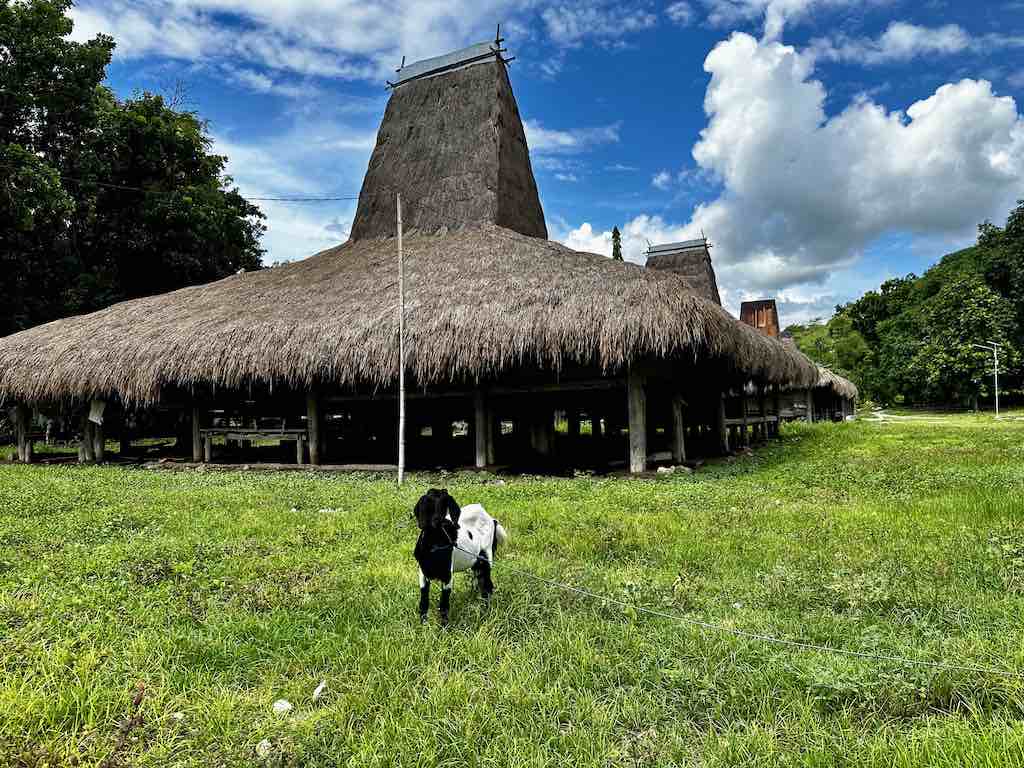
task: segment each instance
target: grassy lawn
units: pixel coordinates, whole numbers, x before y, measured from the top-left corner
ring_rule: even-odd
[[[417,476],[400,492],[382,478],[311,474],[160,473],[118,468],[0,466],[0,765],[216,766],[257,765],[634,766],[638,765],[983,766],[1024,764],[1024,680],[984,673],[944,671],[785,649],[604,605],[502,571],[501,562],[636,603],[729,627],[851,649],[1024,672],[1024,421],[993,422],[990,417],[946,416],[941,421],[790,426],[782,441],[743,459],[657,480],[505,480],[479,475]],[[439,628],[434,606],[428,626],[418,623],[412,504],[429,485],[445,485],[461,503],[481,502],[507,526],[512,542],[498,557],[495,603],[485,615],[462,577],[456,582],[450,628]],[[295,705],[287,716],[271,710],[280,697]],[[146,688],[134,720],[132,702],[141,681]],[[327,689],[315,703],[311,695],[322,679]]]

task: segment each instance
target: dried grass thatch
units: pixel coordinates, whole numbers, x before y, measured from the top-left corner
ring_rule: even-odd
[[[218,385],[232,387],[252,382],[286,382],[297,387],[325,383],[359,387],[390,385],[397,377],[396,244],[394,238],[349,242],[301,262],[119,304],[89,315],[60,320],[0,339],[0,397],[34,401],[117,395],[129,402],[152,402],[166,386]],[[713,359],[726,363],[737,375],[785,385],[810,386],[819,379],[818,368],[796,350],[761,335],[710,302],[696,297],[680,276],[571,250],[554,242],[526,236],[492,224],[481,224],[445,234],[409,234],[406,238],[407,368],[419,385],[492,376],[523,364],[558,368],[572,360],[612,369],[642,357]]]
[[[819,373],[817,387],[830,389],[836,395],[847,399],[856,400],[859,395],[859,391],[855,384],[826,368],[819,366],[818,369]]]
[[[707,242],[703,240],[689,242],[687,247],[659,253],[653,252],[649,254],[646,263],[647,268],[666,270],[683,276],[693,289],[696,295],[720,305],[721,301],[716,278]]]
[[[547,231],[520,116],[504,63],[497,58],[442,75],[418,80],[396,88],[388,103],[362,188],[351,233],[354,240],[394,235],[396,216],[396,192],[401,190],[406,226],[430,233],[445,227],[488,222],[531,236],[547,238]]]

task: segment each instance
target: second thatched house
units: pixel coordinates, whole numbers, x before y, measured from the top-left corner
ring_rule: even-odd
[[[523,465],[539,460],[569,466],[624,464],[637,473],[661,453],[683,461],[687,451],[720,451],[727,426],[723,394],[754,381],[762,393],[815,384],[819,371],[804,355],[732,318],[692,276],[577,252],[548,240],[523,128],[500,49],[486,44],[400,70],[380,128],[349,241],[303,261],[116,305],[90,315],[68,318],[0,339],[0,397],[24,422],[32,411],[74,413],[81,421],[83,459],[102,458],[103,436],[121,436],[123,452],[143,433],[141,412],[177,413],[193,460],[242,457],[246,446],[276,438],[291,445],[297,462],[393,464],[397,442],[399,340],[396,199],[402,197],[408,404],[407,440],[410,466]]]
[[[812,386],[791,388],[781,393],[778,412],[783,419],[805,419],[810,422],[825,420],[832,421],[841,421],[856,413],[856,401],[859,395],[856,385],[845,378],[822,366],[818,366],[818,377]],[[766,336],[780,339],[787,345],[795,348],[795,343],[791,337],[782,334],[776,299],[761,299],[741,303],[740,319]]]

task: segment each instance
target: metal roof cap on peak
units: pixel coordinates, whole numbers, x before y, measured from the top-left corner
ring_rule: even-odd
[[[403,58],[402,66],[396,70],[398,77],[394,82],[388,81],[388,87],[394,88],[414,80],[430,77],[464,68],[486,61],[492,61],[496,57],[505,63],[514,60],[501,57],[508,50],[500,46],[504,39],[500,37],[500,24],[494,41],[483,42],[438,56],[422,60],[406,65]]]
[[[686,241],[649,246],[648,254],[672,252],[686,250],[699,247],[707,246],[707,242],[706,238],[700,238]]]

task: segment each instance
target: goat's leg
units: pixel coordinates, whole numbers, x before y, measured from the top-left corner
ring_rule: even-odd
[[[429,601],[430,583],[421,570],[419,571],[420,588],[419,613],[422,624],[426,622],[429,610]]]
[[[442,626],[448,625],[449,615],[450,600],[453,582],[451,578],[447,583],[443,584],[439,606],[440,619]]]
[[[477,559],[472,568],[479,591],[487,606],[489,606],[490,598],[494,591],[494,586],[491,577],[491,563],[482,553]]]

